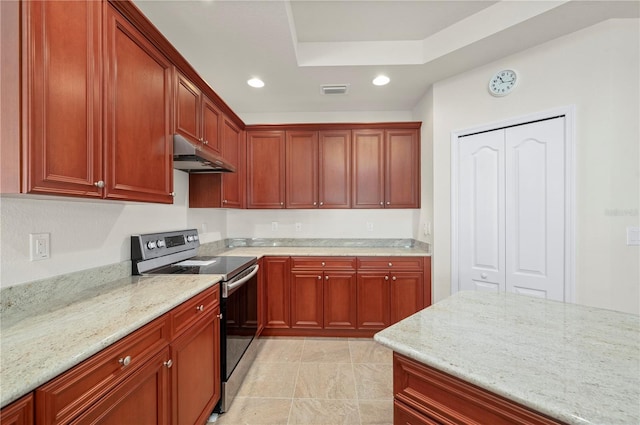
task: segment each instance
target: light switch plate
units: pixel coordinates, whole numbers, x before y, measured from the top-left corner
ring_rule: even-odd
[[[627,239],[627,245],[630,246],[639,246],[640,244],[640,227],[627,227],[627,233],[626,231]]]

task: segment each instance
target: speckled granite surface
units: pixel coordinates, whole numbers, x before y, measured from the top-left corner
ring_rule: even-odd
[[[640,424],[640,316],[504,293],[460,292],[376,334],[373,339],[397,352],[570,424]]]
[[[219,281],[219,275],[182,275],[178,276],[128,277],[85,290],[82,298],[55,309],[14,320],[9,312],[3,311],[0,317],[2,324],[0,336],[0,408],[84,360]]]
[[[418,248],[369,247],[288,247],[284,246],[280,247],[240,247],[227,249],[217,255],[246,256],[255,256],[259,258],[263,256],[431,256],[428,252]]]

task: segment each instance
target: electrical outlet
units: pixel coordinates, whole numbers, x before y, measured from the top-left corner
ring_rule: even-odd
[[[295,228],[296,232],[300,232],[302,229],[302,223],[298,222],[295,223]]]
[[[271,230],[273,231],[277,231],[278,229],[278,222],[274,221],[271,224]]]
[[[30,260],[35,261],[42,260],[50,258],[50,233],[42,233],[38,234],[29,234],[30,248]]]

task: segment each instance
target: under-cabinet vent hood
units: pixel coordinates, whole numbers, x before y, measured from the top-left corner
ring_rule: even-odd
[[[210,173],[235,172],[236,168],[227,162],[221,157],[199,145],[194,144],[179,134],[174,134],[173,139],[174,148],[173,157],[174,168],[193,173]]]

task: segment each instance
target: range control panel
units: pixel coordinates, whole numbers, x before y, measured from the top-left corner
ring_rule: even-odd
[[[148,234],[134,235],[131,238],[131,250],[132,260],[146,260],[160,257],[184,251],[191,250],[200,246],[197,229],[190,229],[186,230]]]

